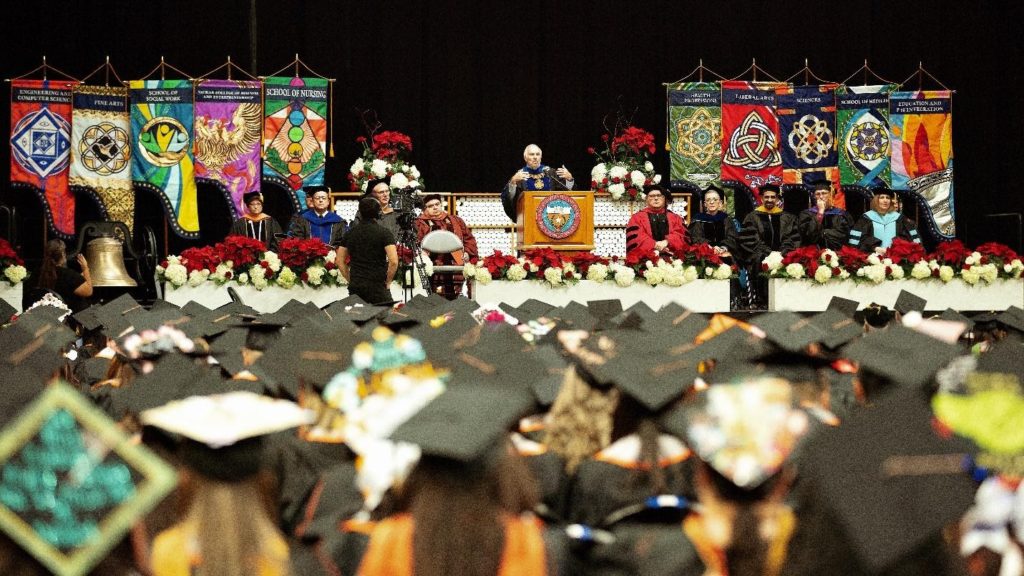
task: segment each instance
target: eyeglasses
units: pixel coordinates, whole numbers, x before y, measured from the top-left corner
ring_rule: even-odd
[[[324,195],[317,195],[313,197],[313,201],[326,200],[328,199],[328,196]]]
[[[425,208],[429,209],[433,208],[437,208],[441,207],[441,203],[439,202],[432,202],[425,205]]]
[[[709,198],[705,200],[706,205],[707,204],[718,203],[720,202],[720,199],[716,198]]]

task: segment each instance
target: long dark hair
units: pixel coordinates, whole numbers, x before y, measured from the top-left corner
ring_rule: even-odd
[[[52,239],[47,244],[44,253],[43,261],[41,266],[37,285],[39,288],[54,289],[57,277],[57,268],[61,267],[65,262],[66,257],[64,244],[62,240],[56,239]]]
[[[446,459],[426,457],[421,460],[403,488],[405,503],[413,518],[413,573],[419,576],[442,576],[453,574],[468,576],[492,576],[498,572],[505,543],[503,515],[517,515],[534,507],[537,501],[536,484],[524,462],[506,446],[498,446],[499,453],[489,458],[498,460],[492,464],[472,463],[457,463]]]

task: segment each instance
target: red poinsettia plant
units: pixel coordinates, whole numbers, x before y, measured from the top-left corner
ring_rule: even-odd
[[[570,261],[581,277],[585,278],[592,265],[597,264],[605,266],[610,265],[611,259],[589,252],[582,252],[576,254],[571,257]]]
[[[184,250],[180,256],[180,263],[185,266],[188,273],[206,270],[212,273],[222,261],[214,246],[205,246],[203,247],[191,247]],[[169,265],[166,260],[160,265],[165,268]]]
[[[423,189],[424,185],[419,170],[408,160],[413,148],[412,139],[406,134],[396,131],[384,131],[370,135],[369,139],[363,135],[354,139],[364,148],[361,156],[355,160],[347,175],[352,191],[364,191],[370,179],[385,179],[393,190],[409,188]]]
[[[720,255],[715,252],[713,247],[706,243],[700,244],[693,244],[685,246],[680,254],[676,255],[688,266],[696,266],[702,268],[713,266],[716,267],[721,265],[723,261]]]
[[[894,238],[892,244],[885,252],[885,256],[891,260],[893,264],[912,267],[917,262],[926,258],[926,252],[922,244],[900,238]]]
[[[214,249],[221,262],[231,261],[235,268],[244,268],[256,263],[261,260],[263,254],[267,249],[264,243],[256,239],[238,235],[232,235],[226,237],[222,242],[215,245]]]
[[[370,148],[377,158],[384,160],[390,160],[405,159],[413,149],[412,139],[406,134],[396,131],[383,131],[372,136],[372,141]]]
[[[285,238],[278,243],[277,254],[282,264],[294,270],[304,270],[315,263],[317,263],[327,256],[331,249],[328,245],[318,238],[303,239],[299,238]],[[333,261],[327,264],[334,266]]]
[[[24,280],[28,275],[21,258],[6,239],[0,238],[0,279],[6,280],[12,285],[16,284]]]

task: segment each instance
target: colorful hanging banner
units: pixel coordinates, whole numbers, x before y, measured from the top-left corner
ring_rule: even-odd
[[[58,235],[65,238],[73,238],[75,234],[75,199],[68,185],[68,170],[71,148],[71,131],[72,89],[77,82],[62,80],[13,80],[11,96],[11,182],[24,184],[36,191],[43,200],[45,214],[50,228]]]
[[[269,77],[264,80],[264,109],[265,117],[263,133],[264,164],[263,169],[264,176],[293,191],[294,197],[298,207],[305,208],[305,197],[304,186],[323,185],[325,164],[328,118],[328,80],[323,78]]]
[[[787,184],[803,184],[821,180],[831,181],[835,190],[834,204],[845,209],[845,199],[840,189],[837,144],[835,90],[838,85],[830,83],[820,85],[788,86],[777,90],[777,111],[782,141],[783,181]]]
[[[261,103],[261,83],[257,81],[203,80],[195,88],[195,177],[216,182],[229,200],[236,217],[245,213],[243,194],[260,190],[260,161],[263,115]]]
[[[760,202],[759,187],[767,183],[782,185],[782,164],[779,141],[779,123],[775,112],[776,102],[776,90],[787,85],[779,83],[732,81],[724,81],[722,85],[722,181],[737,181],[749,187]]]
[[[690,82],[667,87],[667,123],[668,147],[671,163],[670,179],[673,185],[689,182],[704,188],[719,179],[721,170],[722,138],[721,88],[717,82]]]
[[[71,163],[69,173],[69,181],[72,186],[86,187],[95,194],[109,219],[124,222],[131,232],[134,220],[134,197],[130,170],[132,151],[130,136],[131,127],[127,101],[128,91],[125,87],[108,87],[80,85],[74,88],[71,139]]]
[[[839,86],[836,91],[837,123],[839,130],[839,158],[840,180],[842,185],[855,185],[869,188],[890,185],[889,104],[889,94],[898,87],[893,84],[865,86]]]
[[[172,230],[181,237],[196,238],[199,232],[197,197],[192,150],[193,128],[193,90],[190,80],[136,80],[130,82],[132,139],[135,144],[132,165],[132,175],[135,185],[153,190],[162,199]]]
[[[892,183],[894,188],[911,190],[923,199],[927,207],[925,216],[929,219],[932,231],[947,239],[955,236],[953,184],[952,111],[951,91],[892,92],[889,102],[889,132],[891,136],[891,161]]]

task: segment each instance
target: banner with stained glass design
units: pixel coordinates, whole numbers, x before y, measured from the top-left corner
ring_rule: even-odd
[[[304,186],[323,185],[326,154],[329,91],[327,79],[319,78],[284,77],[267,77],[264,82],[264,105],[263,144],[264,158],[263,173],[266,178],[292,190],[297,206],[305,208],[305,197]]]
[[[778,83],[735,81],[722,82],[722,125],[723,129],[721,178],[723,182],[736,181],[748,186],[760,201],[759,187],[765,184],[782,185],[782,165],[778,119],[776,115],[776,90],[786,85]]]
[[[110,220],[124,222],[131,232],[134,220],[134,196],[131,177],[132,146],[130,136],[131,131],[126,88],[118,87],[78,85],[74,90],[74,111],[72,119],[71,144],[71,161],[69,179],[70,185],[88,188],[95,194]]]
[[[260,158],[263,117],[261,102],[261,85],[259,81],[204,80],[196,85],[194,110],[195,118],[195,178],[213,181],[229,199],[236,217],[245,213],[243,194],[260,190]]]
[[[898,87],[893,84],[862,86],[839,86],[836,91],[837,121],[839,132],[839,158],[840,180],[842,185],[855,185],[868,188],[890,185],[889,106],[889,94]]]
[[[175,79],[171,80],[134,80],[130,82],[132,140],[135,145],[132,164],[132,177],[137,187],[147,188],[157,193],[168,215],[168,221],[173,231],[183,238],[197,238],[199,233],[197,191],[194,177],[193,140],[193,90],[190,80]]]
[[[893,188],[911,190],[923,199],[927,208],[923,214],[928,220],[933,232],[947,239],[955,236],[953,184],[952,113],[951,91],[936,91],[894,92],[889,97],[889,133],[891,137],[891,167]]]
[[[671,161],[670,180],[672,184],[690,182],[703,188],[719,179],[721,170],[722,141],[721,136],[722,117],[721,106],[721,89],[719,84],[714,82],[688,82],[667,87],[667,143]]]
[[[76,82],[63,80],[12,80],[11,85],[11,182],[22,184],[36,191],[43,200],[45,214],[50,228],[65,239],[75,236],[75,200],[68,183],[68,170],[71,146],[72,89]]]

